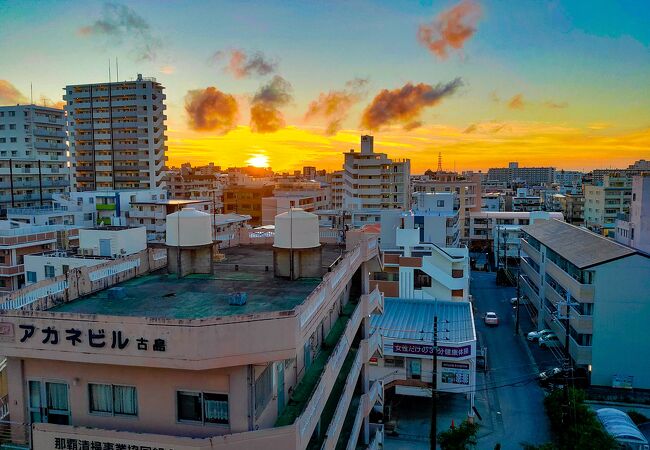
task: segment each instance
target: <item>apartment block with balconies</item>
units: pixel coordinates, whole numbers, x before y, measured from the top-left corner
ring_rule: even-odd
[[[589,185],[585,186],[584,215],[584,225],[591,230],[613,238],[615,234],[615,230],[616,220],[619,214],[627,214],[629,211],[629,207],[632,195],[632,179],[627,176],[614,173],[603,177],[602,185]]]
[[[67,153],[66,115],[64,110],[29,104],[31,105],[0,106],[0,206],[18,208],[50,205],[53,194],[70,192],[70,178]]]
[[[97,190],[150,189],[163,187],[163,169],[166,159],[165,110],[163,86],[154,79],[138,76],[136,80],[82,85],[67,85],[64,97],[68,119],[73,181],[73,189],[79,191]]]
[[[551,328],[564,344],[567,332],[569,336],[569,352],[575,365],[590,373],[592,385],[612,387],[621,376],[631,381],[633,388],[650,389],[650,372],[648,368],[650,349],[646,342],[647,319],[650,314],[650,293],[647,288],[650,277],[650,255],[620,244],[588,230],[552,218],[522,227],[525,236],[521,239],[521,292],[527,299],[525,304],[540,329]],[[568,331],[565,319],[568,304]]]

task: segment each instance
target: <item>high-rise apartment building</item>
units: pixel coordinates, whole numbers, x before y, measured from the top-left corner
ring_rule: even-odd
[[[462,243],[467,243],[469,239],[469,219],[470,211],[481,211],[481,183],[480,174],[476,173],[468,173],[463,175],[453,172],[432,172],[411,180],[413,194],[420,192],[427,193],[454,192],[459,202],[459,212],[460,238]]]
[[[153,78],[144,78],[139,74],[137,80],[67,86],[64,98],[68,115],[70,150],[72,162],[73,190],[81,191],[94,190],[148,189],[163,187],[163,169],[166,159],[165,112],[163,86]]]
[[[619,214],[624,214],[628,213],[632,192],[631,180],[629,177],[619,174],[604,175],[602,186],[585,185],[584,225],[591,230],[603,234],[607,236],[614,237],[615,227],[616,220]]]
[[[554,182],[555,176],[555,168],[551,167],[519,167],[518,162],[511,162],[507,168],[490,168],[488,171],[488,180],[497,181],[505,183],[523,183],[529,186],[534,186],[549,185]]]
[[[616,222],[616,240],[637,249],[650,253],[650,172],[634,177],[632,183],[632,196],[628,214],[619,215]]]
[[[50,205],[52,194],[70,191],[70,176],[67,162],[66,125],[65,111],[58,109],[33,105],[0,106],[0,208]]]
[[[385,153],[375,153],[373,146],[373,136],[363,135],[361,139],[361,152],[355,152],[354,150],[344,153],[343,180],[344,187],[343,198],[343,209],[408,209],[410,205],[409,185],[410,179],[410,159],[391,160]]]

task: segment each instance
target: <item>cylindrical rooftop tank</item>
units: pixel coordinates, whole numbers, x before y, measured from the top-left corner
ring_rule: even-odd
[[[185,207],[179,211],[167,215],[166,220],[166,245],[173,246],[190,247],[208,245],[212,245],[212,219],[210,215],[192,208]]]
[[[275,224],[274,247],[288,249],[301,249],[312,248],[320,246],[318,216],[298,208],[293,208],[289,211],[280,214],[275,217]]]

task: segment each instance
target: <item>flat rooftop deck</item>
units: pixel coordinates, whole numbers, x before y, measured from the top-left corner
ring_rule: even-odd
[[[225,250],[226,258],[222,263],[215,263],[214,274],[195,274],[179,279],[174,275],[168,275],[165,270],[129,280],[116,286],[124,288],[126,297],[121,299],[109,299],[107,290],[57,306],[48,311],[55,312],[179,319],[193,319],[290,310],[302,302],[321,282],[321,278],[309,278],[293,281],[273,277],[273,248],[265,246],[242,246]],[[327,272],[327,268],[340,254],[339,248],[334,246],[323,246],[323,274]],[[247,304],[240,306],[229,306],[230,295],[237,292],[246,292]],[[240,265],[235,271],[235,264]],[[267,265],[270,271],[264,270]]]

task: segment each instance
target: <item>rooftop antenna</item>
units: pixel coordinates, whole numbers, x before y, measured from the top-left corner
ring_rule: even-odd
[[[437,172],[442,172],[442,159],[441,152],[439,152],[438,157],[438,161]]]
[[[116,81],[119,82],[119,72],[118,57],[116,57]]]
[[[33,84],[34,83],[30,82],[30,104],[34,105],[33,98]]]
[[[111,81],[111,61],[109,57],[108,66],[109,84]]]

